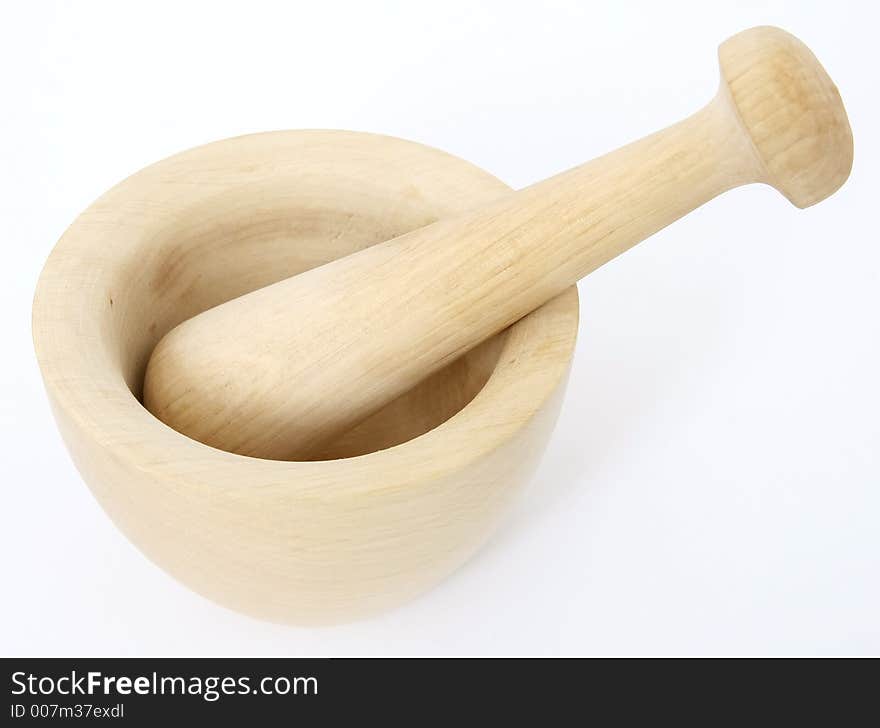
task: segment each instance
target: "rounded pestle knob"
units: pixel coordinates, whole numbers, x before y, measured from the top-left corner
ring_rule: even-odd
[[[720,46],[721,85],[717,96],[694,116],[609,154],[517,192],[463,216],[443,220],[217,306],[177,326],[160,341],[146,367],[144,403],[162,421],[197,440],[231,452],[271,459],[308,459],[313,449],[355,424],[477,344],[529,313],[599,266],[720,193],[737,186],[757,182],[773,185],[795,205],[804,208],[832,194],[847,179],[852,163],[852,135],[838,91],[810,50],[786,31],[761,26],[735,35]]]
[[[853,157],[853,138],[839,91],[809,48],[793,36],[775,27],[757,27],[733,36],[719,47],[719,56],[723,90],[729,92],[732,106],[750,138],[766,171],[766,182],[777,189],[799,208],[805,208],[828,197],[844,183],[850,173]]]

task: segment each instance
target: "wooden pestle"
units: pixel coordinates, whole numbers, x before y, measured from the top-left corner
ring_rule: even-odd
[[[797,207],[807,207],[835,192],[847,178],[852,164],[852,135],[838,91],[813,54],[798,39],[774,27],[757,27],[735,35],[720,45],[721,86],[715,98],[693,116],[600,158],[512,194],[464,216],[444,220],[224,303],[178,325],[160,341],[147,365],[144,403],[157,417],[184,434],[221,449],[252,456],[277,459],[306,459],[312,448],[352,426],[480,342],[524,316],[596,268],[715,196],[736,186],[758,182],[773,185]]]

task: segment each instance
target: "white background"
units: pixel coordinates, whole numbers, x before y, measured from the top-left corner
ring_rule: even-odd
[[[0,24],[0,218],[2,222],[2,500],[0,504],[0,652],[7,654],[859,654],[880,652],[880,250],[877,231],[878,71],[875,3],[543,2],[259,3],[28,2],[4,4]],[[188,591],[149,562],[110,524],[71,465],[51,419],[30,343],[30,302],[40,267],[67,224],[105,189],[146,164],[194,145],[238,134],[279,128],[324,127],[374,131],[417,140],[469,159],[515,186],[524,186],[671,123],[695,110],[715,91],[717,43],[756,23],[780,25],[810,45],[840,87],[853,127],[857,150],[852,177],[831,200],[801,212],[768,187],[741,188],[711,203],[582,281],[582,327],[565,408],[538,475],[497,537],[467,566],[423,598],[376,619],[332,628],[302,629],[262,623],[225,610]]]

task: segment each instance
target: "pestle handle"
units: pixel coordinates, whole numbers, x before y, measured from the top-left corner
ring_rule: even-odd
[[[720,46],[721,85],[715,99],[691,117],[598,159],[507,196],[465,216],[446,219],[217,306],[179,325],[161,340],[148,365],[144,387],[145,404],[156,416],[185,434],[219,448],[256,457],[283,459],[306,459],[311,449],[360,421],[428,375],[549,300],[577,280],[665,226],[728,189],[757,181],[773,185],[797,207],[810,206],[831,194],[847,179],[852,161],[852,135],[838,91],[810,50],[794,37],[776,28],[758,27],[733,36]]]

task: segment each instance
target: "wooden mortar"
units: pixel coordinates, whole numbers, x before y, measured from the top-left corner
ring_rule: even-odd
[[[52,409],[76,466],[111,519],[153,562],[196,591],[227,607],[269,620],[300,623],[329,623],[353,619],[396,605],[424,591],[458,567],[485,541],[513,496],[530,475],[547,442],[561,401],[577,332],[578,296],[571,288],[433,376],[315,454],[324,461],[288,462],[252,458],[215,449],[182,435],[153,417],[140,402],[145,365],[157,341],[177,324],[223,301],[504,195],[510,188],[484,171],[437,150],[393,138],[345,132],[300,131],[259,134],[218,142],[179,154],[140,171],[105,194],[75,221],[52,252],[39,280],[33,311],[34,342]]]

